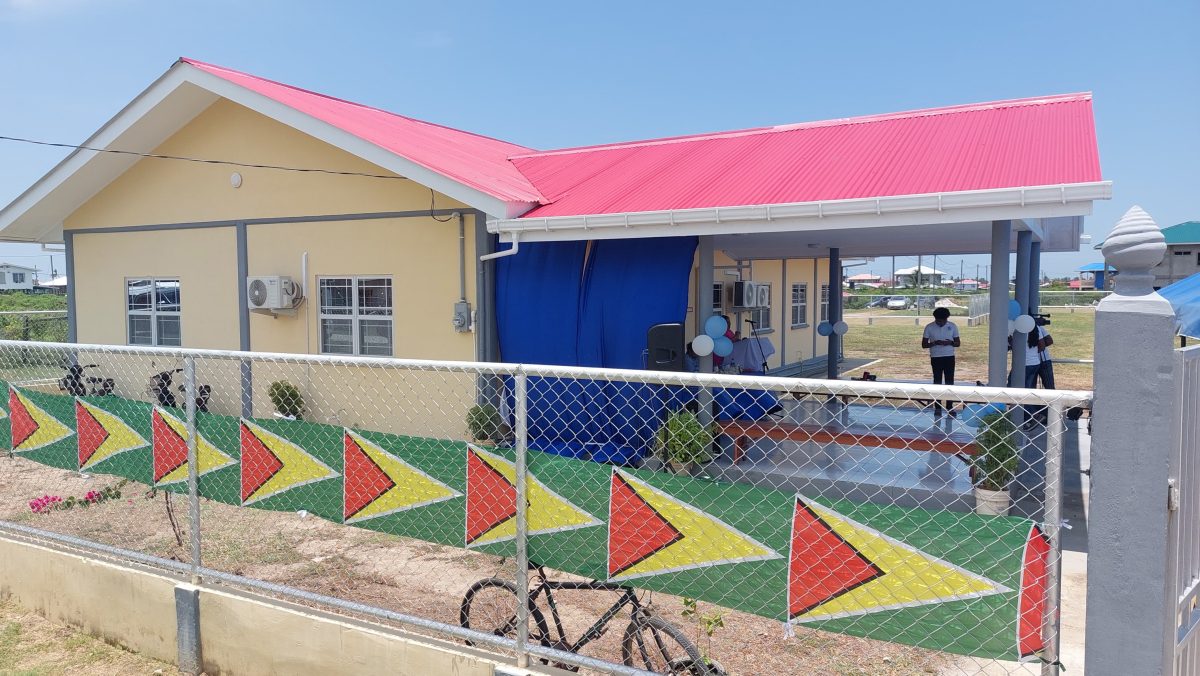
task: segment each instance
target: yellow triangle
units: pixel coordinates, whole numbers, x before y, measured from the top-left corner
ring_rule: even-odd
[[[197,446],[196,450],[199,468],[198,476],[236,464],[237,462],[233,457],[217,448],[201,433],[197,431]],[[170,414],[165,409],[157,408],[158,413],[165,423],[177,433],[182,439],[187,439],[186,423]],[[181,466],[166,474],[156,485],[161,486],[186,481],[188,477],[188,462],[185,461]]]
[[[350,518],[345,519],[345,524],[353,523],[428,505],[458,497],[462,494],[388,452],[378,445],[347,428],[346,432],[366,455],[396,484]]]
[[[307,452],[296,444],[243,418],[242,423],[281,461],[282,467],[252,494],[243,501],[244,506],[300,486],[340,476],[339,473]]]
[[[545,534],[599,525],[604,523],[546,486],[533,475],[527,471],[526,493],[529,503],[527,509],[529,535]],[[516,522],[515,516],[498,525],[472,543],[473,546],[513,539],[516,535]],[[476,454],[495,469],[511,483],[515,485],[516,475],[515,463],[471,445]]]
[[[80,399],[76,399],[77,403],[85,409],[107,432],[107,436],[87,461],[80,466],[80,470],[87,469],[118,454],[148,446],[149,442],[118,416]]]
[[[781,558],[780,554],[717,518],[681,501],[619,470],[615,470],[625,479],[635,492],[661,516],[679,531],[681,538],[610,579],[615,580],[626,579],[718,565]]]
[[[1012,591],[1005,586],[936,558],[811,501],[804,502],[811,509],[842,538],[883,571],[883,575],[834,598],[793,619],[797,623],[831,619],[927,604],[974,598]]]
[[[7,411],[5,411],[1,406],[0,409],[0,421],[9,417]]]
[[[20,444],[11,450],[15,453],[30,452],[47,446],[67,438],[75,433],[72,429],[58,420],[36,405],[13,386],[12,391],[31,417],[38,425],[38,429]]]

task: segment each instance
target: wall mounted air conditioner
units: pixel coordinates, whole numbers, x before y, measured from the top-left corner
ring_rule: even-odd
[[[755,282],[749,281],[738,281],[734,283],[733,305],[735,309],[753,308],[757,306],[758,298],[758,286]]]
[[[290,311],[295,310],[303,299],[303,292],[300,286],[287,276],[252,276],[247,278],[247,301],[249,309],[253,311],[269,312]]]
[[[766,284],[758,284],[756,290],[756,307],[763,308],[770,307],[770,295],[771,287]]]

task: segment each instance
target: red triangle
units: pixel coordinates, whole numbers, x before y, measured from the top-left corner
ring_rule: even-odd
[[[804,613],[883,575],[883,571],[847,542],[798,498],[795,503],[789,570],[789,619]]]
[[[638,494],[618,472],[613,471],[611,477],[610,520],[608,550],[608,574],[612,577],[632,567],[683,538],[679,530],[662,516]]]
[[[466,543],[470,544],[504,522],[516,516],[516,487],[475,452],[468,448],[467,461],[466,521]]]
[[[387,475],[361,447],[349,432],[344,432],[344,518],[348,520],[396,485],[393,479]]]
[[[253,432],[246,424],[240,424],[241,471],[241,478],[242,498],[243,502],[252,495],[284,467],[283,463]]]
[[[103,427],[91,412],[80,402],[76,400],[76,417],[78,440],[78,453],[79,467],[83,467],[109,436],[109,431]]]
[[[158,410],[152,410],[152,437],[154,482],[157,483],[170,473],[187,463],[188,453],[186,440],[179,435],[163,418]]]
[[[16,449],[35,433],[39,427],[38,423],[34,420],[21,401],[15,390],[10,388],[9,397],[9,407],[11,423],[12,448]]]
[[[1044,622],[1048,575],[1047,566],[1050,550],[1049,541],[1037,525],[1032,525],[1024,551],[1018,611],[1018,650],[1022,658],[1031,656],[1039,652],[1045,647],[1042,630]]]

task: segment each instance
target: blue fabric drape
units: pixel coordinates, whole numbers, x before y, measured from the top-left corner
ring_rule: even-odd
[[[496,304],[501,356],[507,362],[645,369],[646,331],[655,324],[685,321],[687,307],[688,285],[697,241],[695,237],[600,241],[594,244],[584,270],[586,242],[537,243],[522,245],[519,255],[498,260]],[[632,383],[605,383],[577,380],[529,378],[529,434],[531,447],[546,452],[625,464],[644,454],[651,444],[670,393],[663,387]]]

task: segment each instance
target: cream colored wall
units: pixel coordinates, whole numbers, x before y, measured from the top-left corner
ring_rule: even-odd
[[[418,210],[430,208],[430,189],[412,181],[293,172],[149,159],[142,159],[64,220],[64,229],[313,215]],[[317,168],[385,175],[395,174],[223,98],[215,103],[153,151],[157,154],[218,159],[301,168]],[[440,194],[436,201],[437,208],[453,208],[466,206]],[[234,170],[243,175],[242,187],[234,189],[229,182]]]
[[[125,280],[136,276],[179,277],[182,309],[181,329],[184,346],[194,348],[235,349],[239,346],[238,314],[238,290],[235,231],[232,227],[161,231],[81,234],[74,237],[74,288],[78,341],[84,343],[127,344]]]
[[[458,221],[440,222],[428,217],[309,223],[259,224],[248,227],[249,275],[289,275],[298,280],[302,279],[301,260],[306,251],[308,255],[308,298],[296,317],[251,314],[251,348],[260,351],[315,353],[319,351],[319,303],[317,279],[321,277],[360,276],[391,276],[393,285],[393,336],[394,356],[428,359],[473,360],[476,334],[455,332],[450,322],[454,302],[459,298],[458,249]],[[468,217],[466,231],[467,298],[475,307],[474,258],[474,225]]]
[[[247,225],[249,275],[301,275],[301,254],[309,253],[309,299],[296,317],[251,316],[251,348],[256,351],[318,353],[316,281],[317,276],[390,275],[394,285],[394,351],[400,357],[467,360],[475,357],[475,334],[453,332],[450,322],[454,302],[459,299],[458,223],[415,218],[277,224],[257,223]],[[141,225],[422,210],[430,208],[431,190],[412,181],[237,168],[244,180],[236,190],[230,183],[231,167],[147,159],[139,162],[68,217],[63,228],[71,230]],[[235,228],[214,228],[78,234],[73,238],[78,339],[82,342],[126,344],[124,278],[146,275],[179,277],[181,282],[183,347],[237,349],[239,345],[239,302]],[[219,100],[153,151],[162,154],[389,175],[385,170],[229,101]],[[475,304],[474,220],[466,215],[467,298]],[[438,194],[436,208],[466,208],[464,204]]]

